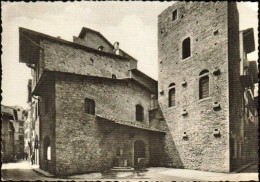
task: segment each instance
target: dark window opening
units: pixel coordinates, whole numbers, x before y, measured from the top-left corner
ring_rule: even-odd
[[[200,76],[199,83],[199,99],[203,99],[209,97],[209,81],[208,70],[203,70],[200,74],[201,78]]]
[[[19,135],[19,143],[22,144],[24,143],[24,137],[21,135]]]
[[[17,120],[18,120],[17,110],[13,110],[14,114],[14,119]]]
[[[177,10],[176,10],[172,12],[172,21],[175,21],[177,18]]]
[[[185,39],[182,44],[182,59],[183,59],[187,58],[191,56],[191,42],[190,37],[189,37]]]
[[[112,79],[116,79],[117,78],[115,74],[112,74]]]
[[[175,106],[175,88],[171,88],[169,91],[169,107],[171,107]]]
[[[37,120],[38,114],[38,104],[36,102],[35,109],[35,120]]]
[[[85,101],[85,113],[92,114],[90,115],[95,115],[95,101],[91,99],[86,98]]]
[[[142,122],[144,118],[143,113],[144,115],[143,111],[143,107],[140,105],[136,105],[136,121],[138,121]]]
[[[103,51],[104,49],[105,48],[101,45],[99,45],[98,48],[98,50]]]

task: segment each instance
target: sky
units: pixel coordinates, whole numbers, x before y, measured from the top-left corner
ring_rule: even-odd
[[[82,27],[87,27],[98,31],[106,37],[112,44],[117,41],[120,42],[120,48],[138,60],[138,69],[153,78],[157,80],[158,75],[157,66],[158,55],[157,40],[157,18],[160,13],[174,2],[139,2],[135,1],[129,2],[101,2],[36,2],[32,3],[18,2],[2,2],[2,25],[3,29],[2,36],[2,53],[1,57],[2,65],[2,104],[10,106],[18,105],[27,108],[27,85],[28,81],[31,77],[31,70],[23,63],[19,63],[19,36],[18,28],[22,27],[57,37],[58,36],[65,40],[72,41],[72,37],[78,35]],[[255,42],[258,43],[257,34],[258,21],[257,17],[258,3],[254,2],[239,2],[238,7],[240,18],[240,30],[253,27],[255,35]],[[256,51],[248,55],[249,60],[258,60],[258,52]]]

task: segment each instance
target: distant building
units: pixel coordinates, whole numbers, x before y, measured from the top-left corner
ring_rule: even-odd
[[[26,117],[24,131],[25,129],[25,149],[26,151],[31,157],[34,156],[33,164],[35,165],[39,165],[39,152],[38,148],[39,128],[39,116],[38,118],[39,113],[38,102],[37,97],[32,97],[31,94],[32,86],[32,82],[31,78],[28,82],[28,102],[27,100],[28,106],[27,115]]]
[[[23,159],[24,155],[24,115],[25,111],[22,107],[16,106],[11,107],[14,109],[14,118],[13,125],[15,129],[14,136],[14,145],[15,155],[17,159]]]
[[[212,3],[198,2],[179,2],[163,11],[159,18],[159,29],[158,34],[159,44],[159,78],[158,83],[137,69],[137,60],[119,48],[119,42],[112,44],[99,32],[83,27],[78,37],[73,36],[73,42],[67,41],[37,32],[23,28],[19,28],[20,42],[20,61],[32,69],[33,80],[28,82],[28,102],[30,106],[26,122],[26,141],[40,168],[57,175],[67,175],[109,169],[113,167],[135,167],[141,164],[148,166],[161,166],[204,170],[208,171],[227,172],[231,171],[243,164],[256,160],[255,152],[256,148],[254,137],[257,126],[250,123],[256,122],[257,114],[255,104],[251,105],[249,99],[254,97],[251,92],[256,81],[255,74],[259,71],[253,66],[246,72],[243,64],[248,62],[241,58],[242,51],[246,54],[254,50],[251,28],[243,32],[244,48],[241,48],[241,39],[238,27],[238,13],[235,3],[221,2]],[[254,147],[249,148],[249,140]],[[248,122],[251,112],[253,118]]]
[[[14,117],[14,112],[13,108],[1,105],[2,123],[2,136],[1,134],[2,139],[2,143],[1,154],[2,162],[10,162],[14,160],[15,151],[14,144],[14,135],[15,129],[13,125]]]

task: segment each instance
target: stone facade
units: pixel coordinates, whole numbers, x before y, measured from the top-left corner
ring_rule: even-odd
[[[150,94],[149,92],[138,86],[130,81],[123,82],[119,80],[107,79],[86,79],[66,78],[63,76],[58,76],[55,84],[56,122],[56,151],[59,155],[56,156],[57,170],[58,174],[68,173],[97,171],[101,169],[105,169],[113,167],[117,147],[121,148],[127,161],[127,166],[133,166],[133,143],[137,140],[141,140],[145,143],[146,149],[147,165],[149,157],[149,133],[138,129],[132,129],[128,127],[118,126],[114,126],[108,121],[101,122],[95,118],[96,116],[84,113],[84,101],[86,97],[95,100],[95,114],[107,118],[113,118],[113,120],[121,120],[126,121],[135,125],[143,125],[149,127]],[[135,121],[135,107],[138,103],[144,107],[144,122]]]
[[[244,91],[252,88],[247,86],[246,90],[241,83],[241,64],[240,45],[238,25],[238,14],[235,3],[219,2],[214,3],[196,2],[178,2],[169,7],[159,15],[158,30],[159,62],[159,78],[158,82],[136,69],[137,61],[118,47],[118,43],[113,45],[104,38],[100,33],[84,27],[78,37],[74,37],[74,42],[70,42],[26,29],[20,28],[20,61],[26,63],[33,71],[34,79],[31,94],[37,96],[38,112],[38,124],[39,128],[35,130],[39,138],[39,162],[40,168],[57,175],[67,175],[105,170],[114,167],[136,167],[142,164],[148,166],[159,166],[194,169],[209,171],[226,172],[233,170],[240,158],[233,159],[234,152],[231,147],[234,143],[232,137],[239,141],[238,133],[244,130],[244,120],[241,108],[247,105],[242,103]],[[208,97],[201,99],[199,92],[200,73],[206,71],[209,80]],[[183,60],[183,40],[190,39],[190,55]],[[175,105],[169,108],[169,85],[175,88]],[[85,108],[90,107],[86,100],[91,100],[92,108],[91,112]],[[251,131],[250,125],[245,125],[247,129]],[[252,154],[247,150],[247,155]]]
[[[238,26],[238,12],[235,3],[219,2],[210,3],[200,2],[181,2],[175,4],[167,9],[159,15],[158,40],[159,38],[159,78],[158,82],[159,96],[159,103],[170,131],[167,135],[171,135],[173,137],[166,137],[166,144],[168,138],[175,141],[175,146],[169,146],[169,148],[177,148],[178,154],[182,162],[182,167],[190,169],[196,169],[209,171],[228,172],[236,167],[231,160],[232,153],[230,153],[230,132],[237,133],[241,132],[237,128],[243,120],[240,118],[242,109],[242,98],[243,94],[240,81],[239,31]],[[208,70],[209,74],[209,97],[202,99],[199,98],[199,73],[204,70]],[[176,98],[176,106],[172,107],[168,107],[168,99],[169,85],[175,82]],[[188,58],[182,59],[182,42],[189,36],[191,41],[190,50],[191,54]],[[168,154],[172,159],[170,165],[175,165],[179,163],[178,157],[169,150]],[[216,128],[220,132],[220,136],[216,138],[213,134]],[[220,109],[216,110],[213,107],[216,102],[220,105]],[[181,115],[184,108],[189,113],[185,116]],[[173,12],[177,10],[177,16],[173,21]],[[182,135],[186,131],[187,137],[185,140]],[[215,74],[217,69],[219,74]],[[186,81],[186,85],[181,84]]]

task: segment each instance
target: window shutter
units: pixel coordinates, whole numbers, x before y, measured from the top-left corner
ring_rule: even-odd
[[[170,89],[169,94],[169,107],[175,106],[175,88],[171,88],[173,89]]]
[[[209,97],[209,77],[207,76],[203,76],[205,77],[200,78],[200,99],[206,98]]]

